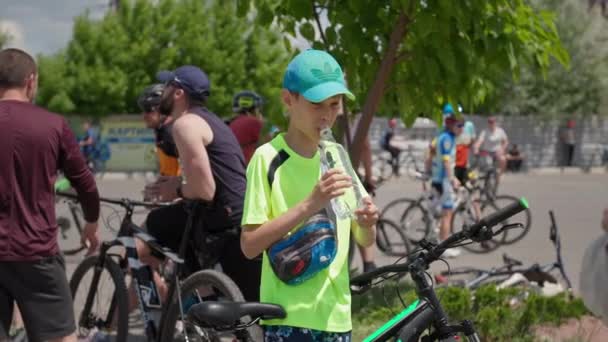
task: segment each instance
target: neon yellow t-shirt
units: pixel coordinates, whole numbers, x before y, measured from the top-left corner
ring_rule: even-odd
[[[346,332],[352,330],[351,317],[351,300],[349,284],[348,253],[351,223],[350,218],[337,221],[338,250],[334,261],[326,268],[310,279],[298,285],[289,285],[284,283],[274,274],[265,251],[263,257],[260,297],[261,302],[272,303],[283,306],[287,313],[286,319],[265,321],[261,324],[274,325],[283,325],[332,332]],[[242,225],[259,225],[274,219],[309,196],[321,175],[319,153],[311,158],[302,157],[293,151],[286,143],[282,133],[270,142],[259,147],[254,154],[247,168],[247,184]],[[353,210],[357,207],[354,191],[350,189],[343,198]],[[367,195],[359,180],[355,181],[362,191],[363,195]],[[335,144],[327,148],[335,148]]]

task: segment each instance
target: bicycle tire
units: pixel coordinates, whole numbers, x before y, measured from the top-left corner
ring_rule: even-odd
[[[478,243],[474,243],[463,245],[462,248],[472,253],[477,254],[484,254],[492,252],[499,248],[503,244],[504,234],[499,237],[493,237],[492,239]],[[469,211],[474,209],[468,207],[462,202],[454,211],[451,220],[450,225],[452,234],[453,234],[459,231],[463,225],[472,223],[472,219],[467,217],[466,215],[470,215]],[[463,216],[461,215],[465,215],[462,221],[462,225],[460,225],[456,222],[457,218]]]
[[[384,219],[391,220],[398,223],[398,225],[404,232],[410,242],[417,245],[423,238],[428,238],[431,232],[431,224],[432,220],[429,215],[428,211],[422,207],[418,201],[407,198],[400,198],[388,203],[380,213],[380,219]],[[409,223],[405,221],[408,215],[413,215],[414,210],[419,210],[422,214],[422,222],[411,228]],[[388,212],[398,206],[399,205],[406,205],[406,207],[401,213],[397,213],[394,219]]]
[[[187,300],[188,296],[198,288],[204,286],[212,286],[222,294],[229,300],[237,302],[243,302],[244,298],[241,291],[231,278],[224,274],[215,270],[208,269],[195,272],[192,274],[181,284],[180,289],[182,296],[182,301]],[[170,306],[162,323],[161,336],[161,342],[170,342],[174,341],[175,335],[175,327],[180,315],[179,303],[177,299],[177,292],[175,292],[174,297],[171,302]],[[259,341],[263,340],[263,331],[257,324],[247,329],[249,336],[252,341]]]
[[[404,257],[410,254],[411,250],[409,240],[403,231],[399,226],[390,220],[380,219],[376,225],[377,232],[376,233],[376,245],[380,251],[389,256],[400,257]],[[396,235],[399,241],[391,241],[391,237]]]
[[[373,170],[373,174],[378,175],[378,179],[386,180],[392,177],[393,175],[392,165],[390,165],[391,159],[389,158],[387,159],[380,156],[373,161],[372,166]]]
[[[124,275],[122,270],[118,264],[107,255],[104,264],[104,269],[108,271],[114,284],[115,288],[112,298],[116,300],[118,312],[117,319],[115,342],[126,342],[128,335],[129,314],[128,309],[128,304],[129,300]],[[86,258],[77,266],[70,280],[70,287],[72,298],[76,298],[77,291],[84,276],[90,269],[95,270],[99,257],[97,254]],[[77,335],[81,329],[80,322],[81,318],[89,316],[90,312],[85,315],[83,313],[75,314],[76,318]],[[96,327],[100,330],[106,328],[100,325]],[[89,292],[89,286],[84,288]]]
[[[72,213],[69,203],[65,203],[69,211],[66,215],[58,216],[56,220],[59,227],[58,232],[58,240],[61,252],[67,256],[77,255],[87,247],[82,243],[81,239],[84,220],[84,216],[82,210],[79,206],[75,207],[76,214]],[[72,237],[74,232],[78,233],[78,237]]]
[[[444,276],[453,275],[466,275],[470,274],[475,275],[484,272],[486,272],[486,270],[479,269],[470,267],[457,267],[459,268],[455,268],[448,270],[450,271],[446,270],[440,272],[440,275]]]
[[[520,222],[525,226],[520,230],[513,230],[505,231],[501,241],[502,245],[511,245],[519,241],[525,237],[528,233],[531,227],[532,219],[530,208],[526,209],[515,217],[521,217],[522,213],[525,217],[524,222]],[[491,205],[493,206],[493,210],[497,210],[505,207],[509,204],[513,202],[518,202],[519,198],[509,195],[498,195],[491,199],[486,199],[486,201],[482,202],[481,207],[482,213],[486,206]],[[506,200],[507,204],[499,206],[496,202],[500,200]],[[517,222],[517,219],[511,218],[510,221],[513,222]]]

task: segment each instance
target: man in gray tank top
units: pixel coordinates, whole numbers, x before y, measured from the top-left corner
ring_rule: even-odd
[[[246,183],[244,158],[239,144],[235,136],[222,119],[205,109],[205,102],[210,93],[210,83],[205,73],[196,66],[182,66],[171,72],[167,71],[160,72],[156,77],[166,85],[159,106],[159,111],[174,118],[172,133],[178,151],[183,177],[161,177],[159,181],[146,188],[147,195],[162,201],[172,201],[178,198],[199,200],[205,202],[197,216],[197,220],[191,237],[185,237],[196,242],[201,233],[222,235],[221,241],[214,241],[212,246],[196,244],[206,253],[215,253],[210,258],[218,258],[225,273],[235,281],[247,301],[257,301],[259,297],[261,266],[261,260],[249,260],[244,256],[240,247],[240,227]],[[148,230],[162,245],[177,251],[183,236],[187,215],[183,205],[179,203],[152,211],[145,222]],[[138,254],[143,261],[158,269],[160,261],[150,254],[150,250],[145,244],[137,241]],[[187,251],[186,262],[198,259],[193,256],[193,251]]]

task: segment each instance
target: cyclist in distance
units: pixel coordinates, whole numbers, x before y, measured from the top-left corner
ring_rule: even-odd
[[[161,176],[180,176],[180,170],[177,149],[171,133],[173,122],[173,118],[169,115],[164,115],[159,112],[158,108],[164,88],[164,84],[155,84],[145,88],[139,97],[137,103],[143,114],[143,119],[147,128],[153,129],[155,136],[156,152],[159,164],[159,172]]]

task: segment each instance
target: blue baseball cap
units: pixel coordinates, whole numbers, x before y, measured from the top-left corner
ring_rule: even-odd
[[[349,99],[354,100],[355,96],[347,89],[342,69],[336,60],[329,53],[320,50],[308,49],[298,54],[289,64],[283,78],[283,88],[301,95],[310,102],[317,103],[321,102],[333,96],[341,94],[346,95]]]
[[[197,99],[204,99],[210,95],[210,82],[206,74],[198,67],[190,65],[184,65],[172,71],[160,71],[156,76],[159,81],[166,84],[170,83],[174,83],[176,84],[191,96]]]

